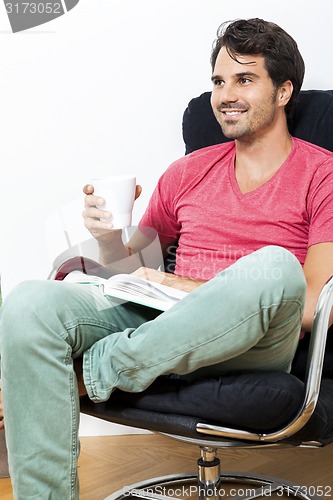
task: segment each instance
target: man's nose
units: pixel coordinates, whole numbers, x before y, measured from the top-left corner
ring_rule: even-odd
[[[229,103],[233,103],[237,101],[238,99],[238,95],[236,90],[235,85],[225,83],[221,89],[221,92],[219,97],[221,103],[225,103],[225,104]]]

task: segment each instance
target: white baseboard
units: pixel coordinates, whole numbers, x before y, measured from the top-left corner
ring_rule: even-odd
[[[80,419],[79,436],[101,436],[112,435],[135,434],[150,434],[150,431],[125,426],[109,422],[93,417],[80,413]]]

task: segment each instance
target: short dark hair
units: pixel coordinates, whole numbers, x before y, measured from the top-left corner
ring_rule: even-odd
[[[237,55],[262,55],[265,60],[265,67],[276,89],[286,81],[289,80],[293,83],[293,92],[291,97],[285,108],[286,115],[289,123],[291,121],[296,104],[297,98],[303,82],[305,68],[303,59],[300,53],[296,42],[291,36],[276,24],[258,18],[230,21],[222,24],[218,29],[211,56],[211,64],[213,71],[220,48],[225,47],[229,55],[238,62]]]

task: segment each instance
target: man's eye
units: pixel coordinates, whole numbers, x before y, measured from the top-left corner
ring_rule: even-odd
[[[223,83],[223,80],[219,80],[217,79],[213,81],[214,85],[215,86],[219,86],[223,85],[224,81]]]
[[[246,77],[242,78],[238,81],[242,84],[246,84],[252,81],[248,78],[244,78]]]

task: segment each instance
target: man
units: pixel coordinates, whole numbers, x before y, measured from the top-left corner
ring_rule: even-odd
[[[102,201],[93,195],[93,186],[86,186],[84,222],[99,243],[102,262],[124,261],[128,271],[140,266],[136,255],[149,240],[148,226],[157,232],[164,252],[177,242],[175,277],[144,269],[153,278],[190,291],[188,296],[163,314],[106,299],[99,292],[68,283],[46,282],[23,283],[7,299],[2,312],[0,330],[4,402],[10,465],[16,499],[42,498],[73,499],[78,496],[76,468],[78,415],[79,411],[77,380],[72,369],[74,359],[80,393],[87,393],[94,402],[108,399],[115,388],[136,392],[144,389],[163,373],[194,378],[207,374],[214,375],[234,370],[261,369],[289,370],[301,331],[310,329],[319,291],[333,271],[333,154],[291,137],[287,127],[287,118],[302,84],[304,65],[294,40],[277,25],[254,19],[232,23],[220,32],[212,55],[213,109],[225,135],[235,141],[198,151],[173,163],[159,181],[136,233],[128,245],[123,245],[119,232],[112,230],[112,216],[100,208]],[[100,222],[99,217],[109,218],[109,222]]]

